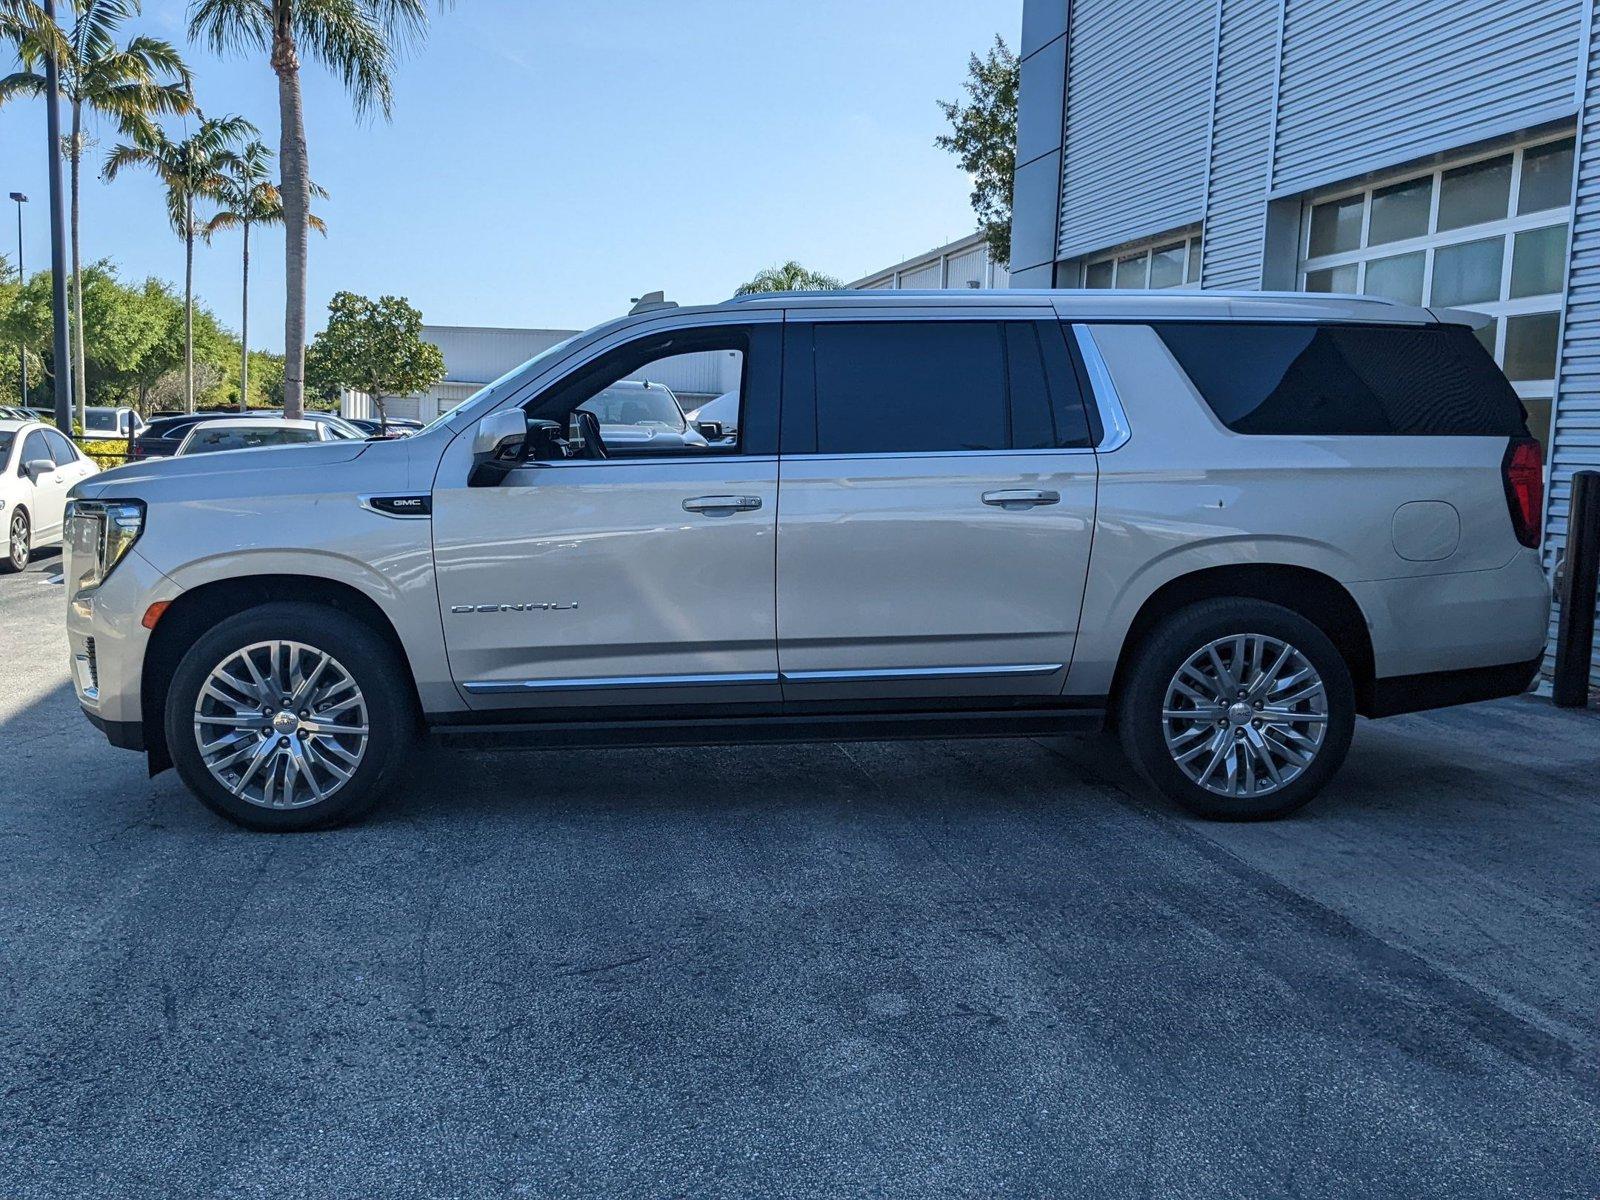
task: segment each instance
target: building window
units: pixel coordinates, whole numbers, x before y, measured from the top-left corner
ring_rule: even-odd
[[[1198,230],[1173,234],[1130,246],[1085,260],[1082,283],[1089,288],[1146,289],[1166,289],[1199,285],[1201,238]]]
[[[1559,341],[1559,327],[1570,234],[1574,138],[1570,135],[1534,140],[1492,153],[1309,198],[1305,205],[1301,239],[1300,282],[1305,291],[1380,296],[1411,304],[1466,308],[1482,312],[1492,319],[1477,335],[1502,366],[1528,410],[1530,428],[1543,444],[1548,442]]]

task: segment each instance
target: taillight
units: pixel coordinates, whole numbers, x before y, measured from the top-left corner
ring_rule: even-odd
[[[1519,542],[1526,547],[1535,548],[1539,545],[1540,523],[1543,494],[1543,462],[1539,444],[1533,438],[1516,438],[1511,441],[1502,460],[1502,475],[1511,522]]]

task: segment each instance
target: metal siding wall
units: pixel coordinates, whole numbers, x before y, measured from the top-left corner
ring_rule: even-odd
[[[1245,289],[1262,287],[1269,154],[1272,142],[1272,101],[1276,82],[1280,0],[1224,0],[1217,57],[1215,106],[1202,258],[1202,286]]]
[[[1204,204],[1209,105],[1213,64],[1216,0],[1073,0],[1069,36],[1066,128],[1057,258],[1062,260],[1199,221]]]
[[[948,284],[950,288],[984,287],[988,286],[986,279],[987,256],[984,248],[979,248],[951,257],[948,261]]]
[[[1600,39],[1590,35],[1585,99],[1579,127],[1579,145],[1571,253],[1551,454],[1544,554],[1547,568],[1552,568],[1567,543],[1573,474],[1580,469],[1600,469]],[[1591,684],[1600,688],[1600,646],[1598,642],[1591,664]],[[1553,654],[1560,606],[1551,614],[1550,649]]]
[[[448,380],[477,383],[489,382],[571,335],[575,331],[437,326],[424,325],[422,338],[436,345],[444,355]]]
[[[692,395],[715,396],[738,386],[740,355],[726,351],[708,351],[677,356],[654,364],[627,377],[632,380],[661,383],[675,392]]]
[[[1402,5],[1390,0],[1287,0],[1272,184],[1275,192],[1299,191],[1557,117],[1573,107],[1579,47],[1581,0],[1430,0]]]

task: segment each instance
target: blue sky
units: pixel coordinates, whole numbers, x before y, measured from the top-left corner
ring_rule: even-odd
[[[304,74],[313,178],[333,193],[320,207],[330,236],[311,240],[310,322],[319,329],[328,296],[338,289],[407,295],[433,323],[582,327],[619,313],[630,297],[658,287],[686,303],[721,299],[757,270],[790,257],[848,280],[972,231],[968,181],[949,154],[931,145],[945,125],[934,101],[959,95],[968,53],[985,48],[997,32],[1015,47],[1023,0],[596,0],[581,4],[511,0],[463,0],[435,19],[430,38],[398,70],[394,121],[360,123],[337,82],[313,65]],[[83,205],[85,258],[112,257],[128,278],[182,279],[182,245],[165,223],[157,184],[133,173],[110,185],[87,179]],[[47,264],[43,110],[34,102],[0,108],[0,195],[22,189],[30,198],[26,252],[30,271]],[[245,114],[277,145],[276,88],[265,59],[217,59],[191,45],[199,101],[208,112]],[[252,343],[281,350],[282,239],[270,231],[252,241]],[[197,257],[196,292],[230,327],[238,326],[238,237],[226,234]],[[147,0],[138,28],[184,44],[183,0]],[[14,212],[6,203],[0,245],[14,256]],[[93,153],[96,171],[116,132],[106,127]]]

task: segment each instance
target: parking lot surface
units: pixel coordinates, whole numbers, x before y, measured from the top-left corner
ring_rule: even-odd
[[[111,749],[77,712],[65,665],[58,556],[0,582],[0,1196],[788,1195],[1593,1196],[1600,1187],[1600,716],[1559,712],[1530,699],[1361,725],[1344,775],[1301,817],[1270,825],[1201,825],[1130,783],[1109,739],[484,754],[425,749],[404,791],[354,829],[287,838],[243,833],[199,807],[171,773],[147,780],[142,756]]]

